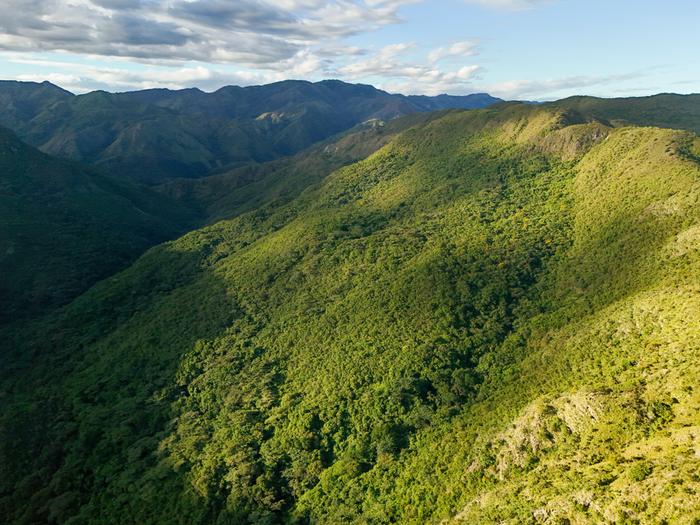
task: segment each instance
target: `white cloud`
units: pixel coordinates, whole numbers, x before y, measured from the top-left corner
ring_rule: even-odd
[[[630,72],[622,74],[594,76],[573,76],[553,79],[539,80],[513,80],[489,85],[481,86],[480,90],[487,91],[493,95],[508,99],[525,99],[542,100],[558,98],[576,93],[581,94],[587,89],[637,79],[644,76],[645,72]]]
[[[229,83],[243,84],[262,83],[288,78],[318,79],[331,77],[376,83],[414,93],[467,92],[479,69],[478,65],[465,63],[464,59],[476,54],[475,43],[464,40],[436,48],[425,57],[416,57],[413,43],[392,44],[374,52],[346,43],[347,37],[400,22],[399,10],[404,6],[421,0],[38,0],[4,0],[0,5],[0,52],[14,62],[31,62],[34,68],[17,78],[41,80],[48,79],[78,93],[92,89],[123,90],[156,87],[180,88],[194,85],[206,89],[213,89]],[[53,61],[56,56],[77,57],[74,64],[68,59]],[[89,57],[91,63],[104,65],[87,65],[79,57]]]
[[[433,63],[434,63],[447,58],[461,58],[476,55],[476,43],[469,41],[462,41],[460,42],[456,42],[449,46],[436,48],[428,54],[428,60]]]
[[[404,65],[396,59],[414,45],[410,43],[399,43],[385,46],[368,59],[348,64],[338,69],[340,73],[351,78],[360,78],[366,76],[384,75],[395,76],[402,76],[408,73],[412,66]]]
[[[386,46],[372,54],[361,48],[329,48],[322,53],[304,49],[289,57],[263,68],[252,67],[242,68],[226,65],[198,64],[174,67],[172,62],[152,60],[150,65],[136,67],[125,58],[116,58],[107,66],[97,65],[63,59],[51,60],[51,54],[39,53],[0,53],[0,57],[9,62],[31,66],[36,72],[15,76],[20,80],[44,81],[48,80],[76,93],[98,89],[121,91],[159,87],[177,89],[195,86],[205,90],[213,90],[228,84],[244,85],[259,84],[292,78],[301,78],[315,80],[329,77],[377,84],[389,90],[414,94],[465,93],[471,91],[471,83],[480,69],[478,65],[464,65],[450,61],[450,67],[443,68],[422,60],[411,59],[410,54],[416,48],[413,43],[404,42]],[[356,61],[341,60],[344,65],[337,67],[335,61],[337,57]],[[444,49],[458,49],[455,45]]]
[[[195,85],[205,90],[214,90],[225,85],[246,85],[267,83],[283,79],[282,73],[251,71],[228,71],[201,66],[176,68],[156,67],[137,71],[116,67],[99,67],[67,62],[58,62],[29,58],[14,60],[34,65],[45,65],[66,71],[37,74],[24,74],[16,76],[18,80],[31,81],[40,81],[47,80],[75,93],[82,93],[99,89],[114,91],[123,91],[152,88],[184,89]]]
[[[415,0],[234,0],[71,0],[4,0],[0,5],[0,48],[9,51],[53,51],[144,60],[192,61],[229,63],[266,69],[276,69],[275,63],[330,45],[345,37],[369,31],[400,21],[398,9]]]
[[[378,81],[380,87],[388,91],[412,94],[425,94],[434,95],[448,92],[456,94],[471,92],[472,82],[480,70],[479,65],[455,65],[448,69],[439,68],[436,64],[415,59],[411,60],[407,55],[416,46],[411,43],[398,43],[384,47],[366,59],[348,64],[338,69],[339,76],[355,81]],[[454,51],[465,48],[462,46],[457,46]],[[444,48],[448,51],[452,48]]]
[[[30,58],[17,58],[27,63],[61,65],[65,68],[64,72],[41,75],[30,74],[18,76],[20,80],[44,81],[48,80],[76,93],[97,89],[128,90],[158,87],[181,89],[196,85],[205,90],[214,90],[224,85],[247,85],[273,82],[296,76],[285,72],[235,71],[201,66],[177,68],[154,67],[140,71],[133,71],[118,67],[108,68]],[[629,80],[636,80],[644,76],[643,71],[604,76],[576,76],[543,80],[514,80],[489,85],[477,84],[479,65],[466,66],[450,71],[442,71],[431,67],[416,65],[407,65],[385,76],[385,80],[378,83],[379,87],[391,92],[434,95],[443,93],[460,94],[482,91],[507,99],[547,100],[584,92]],[[392,51],[401,56],[403,46],[392,46]],[[367,76],[372,73],[366,69]]]
[[[464,0],[466,3],[480,5],[491,8],[515,11],[531,9],[543,5],[552,3],[556,0]]]
[[[414,43],[399,43],[374,51],[348,44],[345,38],[400,22],[399,9],[422,0],[54,0],[5,0],[0,3],[0,53],[16,63],[32,63],[34,67],[18,78],[29,80],[51,80],[73,91],[82,92],[93,89],[122,90],[156,87],[180,88],[195,85],[204,89],[213,89],[232,83],[244,85],[293,78],[316,80],[329,77],[376,83],[414,93],[466,92],[480,69],[477,65],[464,63],[464,58],[476,55],[475,44],[469,41],[454,42],[434,50],[426,57],[415,57]],[[58,56],[76,57],[73,64],[70,59],[50,60]],[[85,57],[90,58],[91,65],[85,65]]]

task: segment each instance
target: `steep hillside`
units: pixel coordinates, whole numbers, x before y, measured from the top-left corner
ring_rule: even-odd
[[[180,234],[193,224],[195,215],[165,197],[145,188],[97,173],[79,164],[53,158],[28,146],[7,130],[0,128],[0,324],[44,312],[53,307],[64,304],[98,281],[125,267],[149,247]]]
[[[194,89],[175,91],[159,89],[121,93],[93,92],[75,97],[49,84],[7,82],[0,82],[0,124],[11,128],[29,143],[50,154],[90,163],[140,181],[155,183],[173,177],[198,177],[225,166],[253,162],[262,162],[293,154],[315,143],[370,119],[389,119],[417,112],[437,109],[486,107],[501,100],[484,94],[455,97],[408,97],[390,94],[370,86],[331,81],[318,82],[292,81],[243,88],[230,85],[210,94]]]
[[[7,366],[0,371],[0,516],[8,523],[556,523],[691,523],[700,512],[696,495],[700,488],[700,287],[700,140],[689,132],[649,128],[613,128],[579,111],[517,104],[479,111],[451,112],[407,130],[365,160],[340,169],[289,202],[268,205],[152,249],[127,270],[98,284],[55,315],[3,333]]]
[[[296,197],[306,188],[321,181],[332,172],[345,165],[364,159],[388,143],[399,133],[412,126],[440,117],[440,112],[414,114],[386,122],[378,119],[368,121],[292,156],[259,164],[250,164],[197,179],[174,179],[154,188],[188,208],[197,211],[205,224],[232,217],[268,204],[286,202]]]

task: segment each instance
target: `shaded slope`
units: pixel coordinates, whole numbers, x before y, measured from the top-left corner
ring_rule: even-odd
[[[165,197],[145,188],[99,174],[79,164],[53,158],[24,144],[9,131],[0,128],[0,294],[0,323],[31,315],[35,315],[67,302],[100,280],[125,267],[149,247],[181,233],[194,222],[194,215]]]
[[[0,106],[2,110],[2,125],[14,129],[24,126],[47,108],[51,107],[58,103],[67,101],[72,99],[74,95],[46,81],[41,83],[28,82],[0,81]]]
[[[9,401],[1,421],[0,505],[7,522],[136,523],[321,523],[528,522],[681,521],[699,510],[687,495],[698,490],[698,358],[699,189],[698,140],[689,133],[656,129],[613,129],[576,113],[520,104],[489,110],[450,113],[404,133],[366,160],[343,168],[287,204],[266,206],[152,249],[127,270],[99,284],[56,315],[3,337],[13,343],[12,369],[2,371],[2,394]]]

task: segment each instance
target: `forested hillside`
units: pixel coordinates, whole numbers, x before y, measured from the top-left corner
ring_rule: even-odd
[[[124,268],[151,246],[180,235],[197,224],[198,216],[178,203],[152,190],[113,176],[108,176],[76,163],[50,157],[23,143],[10,131],[0,128],[0,324],[43,313],[68,302],[96,282]]]
[[[200,179],[176,179],[152,189],[81,165],[46,155],[22,143],[11,131],[0,128],[0,187],[4,188],[0,201],[4,204],[0,213],[0,234],[4,247],[0,268],[5,278],[0,282],[0,324],[45,313],[68,302],[100,280],[124,268],[150,247],[194,228],[225,218],[230,218],[268,203],[292,199],[307,187],[321,180],[335,169],[366,157],[411,125],[437,117],[440,113],[421,113],[387,122],[377,120],[363,124],[288,158],[261,164],[252,164]]]
[[[126,270],[106,279],[54,314],[0,331],[6,365],[0,371],[0,520],[9,523],[221,523],[693,523],[700,514],[700,283],[700,141],[692,132],[648,127],[614,127],[618,118],[561,103],[548,105],[511,104],[483,110],[448,112],[404,130],[364,160],[337,169],[294,197],[261,202],[259,207],[151,249]],[[217,204],[197,200],[215,216]]]
[[[97,165],[116,174],[142,182],[155,184],[174,177],[201,177],[214,170],[254,162],[262,162],[294,154],[316,143],[371,119],[388,120],[413,113],[452,108],[482,108],[502,101],[484,93],[463,96],[411,97],[386,93],[371,86],[332,81],[313,82],[285,81],[267,85],[246,87],[228,86],[211,93],[193,89],[178,90],[154,89],[121,93],[92,92],[76,96],[49,83],[0,81],[0,124],[14,130],[23,140],[49,154]]]
[[[321,181],[338,168],[364,159],[385,145],[403,131],[421,122],[426,122],[441,116],[441,112],[418,113],[386,122],[378,119],[368,121],[308,148],[292,156],[259,164],[251,164],[217,172],[205,177],[195,179],[187,178],[172,179],[154,188],[199,215],[203,224],[233,217],[271,203],[279,204],[292,200],[308,187]]]
[[[556,107],[574,109],[607,121],[615,125],[630,125],[655,126],[668,128],[689,130],[700,134],[700,94],[682,95],[668,93],[644,97],[614,98],[600,98],[584,96],[571,97],[551,104]]]

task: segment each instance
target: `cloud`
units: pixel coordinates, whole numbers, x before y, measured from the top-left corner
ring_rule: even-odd
[[[131,58],[137,60],[198,61],[212,63],[229,63],[268,69],[279,69],[276,64],[312,50],[321,51],[326,44],[332,45],[340,39],[400,21],[398,9],[414,0],[234,0],[71,0],[4,0],[0,5],[0,49],[19,52],[54,51],[76,54]]]
[[[225,71],[201,66],[177,68],[153,68],[137,71],[116,67],[99,67],[76,64],[51,62],[30,59],[25,62],[33,64],[47,63],[53,67],[65,67],[65,71],[42,74],[24,74],[16,76],[18,80],[41,82],[47,80],[75,93],[83,93],[96,90],[125,91],[153,88],[181,89],[191,87],[195,85],[204,90],[213,91],[225,85],[246,85],[267,83],[283,79],[280,74],[251,71]]]
[[[359,78],[367,76],[383,76],[387,75],[392,76],[402,76],[408,73],[407,69],[412,67],[400,63],[397,58],[414,45],[410,43],[399,43],[385,46],[368,59],[343,66],[339,70],[341,74],[354,78]]]
[[[480,5],[491,8],[516,11],[531,9],[547,4],[553,3],[556,0],[464,0],[466,3]]]
[[[459,65],[449,69],[439,69],[430,59],[428,63],[420,60],[410,60],[406,55],[416,46],[411,43],[398,43],[383,47],[373,55],[366,59],[345,65],[339,68],[338,72],[341,77],[356,81],[371,81],[378,80],[380,87],[389,91],[413,94],[439,94],[447,92],[456,93],[462,93],[470,91],[472,82],[480,70],[478,65]],[[465,46],[458,46],[454,49],[461,49]],[[448,53],[451,48],[445,48]]]
[[[476,55],[476,43],[469,41],[462,41],[460,42],[456,42],[449,46],[436,48],[428,54],[428,60],[432,63],[434,63],[447,58],[459,58]]]
[[[41,73],[28,73],[16,75],[16,80],[39,81],[47,80],[75,93],[83,93],[94,90],[125,91],[153,88],[183,89],[196,86],[206,91],[212,91],[226,85],[248,85],[269,83],[289,78],[281,71],[243,70],[226,66],[199,65],[183,67],[154,64],[133,69],[133,64],[124,59],[116,59],[109,65],[49,59],[40,54],[11,54],[5,53],[0,56],[10,63],[27,65],[29,68],[42,71]],[[290,70],[302,69],[309,66],[302,60],[299,65],[288,64]]]
[[[485,92],[507,99],[534,100],[552,100],[575,94],[609,95],[613,86],[630,81],[630,88],[613,90],[612,93],[646,93],[659,89],[639,86],[639,80],[648,75],[648,71],[634,71],[611,75],[589,76],[573,76],[541,80],[528,80],[520,79],[490,84],[478,83],[481,69],[478,65],[469,65],[447,70],[441,70],[430,65],[410,63],[407,56],[415,47],[409,43],[401,43],[383,48],[353,68],[357,76],[340,74],[336,75],[351,80],[373,81],[380,88],[390,92],[435,95],[443,93],[459,94]],[[161,67],[155,66],[136,71],[123,67],[105,67],[43,58],[41,55],[5,54],[5,59],[10,62],[45,68],[51,72],[39,74],[23,74],[15,77],[20,80],[35,81],[48,80],[75,93],[82,93],[98,89],[121,91],[156,87],[178,89],[196,86],[206,91],[213,91],[225,85],[245,85],[262,84],[292,78],[304,78],[306,71],[314,71],[318,66],[318,58],[311,54],[287,63],[288,71],[233,70],[228,66]],[[385,61],[379,72],[370,66],[381,62],[378,57]]]
[[[260,32],[270,34],[297,34],[302,27],[297,27],[297,20],[292,12],[282,9],[277,9],[272,6],[246,0],[237,0],[233,2],[225,0],[196,0],[188,2],[178,2],[167,8],[167,12],[175,19],[192,22],[199,25],[211,28],[220,28],[232,31],[246,31],[253,27]]]
[[[99,89],[121,91],[159,87],[177,89],[195,86],[205,90],[213,90],[228,84],[246,85],[267,83],[290,78],[303,78],[313,80],[332,77],[346,80],[372,83],[390,91],[414,94],[466,93],[473,91],[473,82],[478,76],[481,66],[449,60],[444,68],[421,57],[412,56],[416,46],[408,41],[385,46],[373,53],[357,47],[329,47],[320,52],[304,49],[265,68],[252,67],[244,68],[223,64],[202,64],[174,67],[171,62],[160,63],[156,61],[136,67],[128,59],[118,58],[103,66],[100,61],[90,62],[66,59],[51,59],[54,55],[42,53],[0,53],[0,57],[10,63],[23,64],[35,72],[16,75],[17,79],[39,81],[48,80],[76,93]],[[459,59],[457,51],[467,49],[461,45],[452,45],[444,48],[449,56]],[[342,57],[339,67],[335,62],[338,57]]]
[[[572,76],[555,79],[537,80],[513,80],[479,87],[479,89],[500,97],[508,99],[525,99],[542,100],[558,98],[576,93],[581,95],[585,89],[598,86],[602,86],[630,80],[636,80],[644,76],[646,72],[637,71],[614,75],[588,76]]]
[[[466,92],[480,70],[478,65],[464,63],[465,58],[476,54],[475,43],[466,40],[435,48],[428,56],[414,57],[415,47],[412,43],[391,44],[375,52],[346,42],[348,37],[400,22],[399,9],[420,0],[48,0],[6,0],[0,3],[0,52],[14,62],[33,61],[34,68],[20,77],[26,80],[51,80],[79,93],[92,89],[123,90],[156,87],[180,88],[194,85],[206,89],[214,89],[228,83],[242,84],[261,83],[290,78],[320,79],[329,77],[377,83],[392,89],[417,93]],[[92,64],[103,62],[105,66],[85,65],[86,56]],[[49,60],[59,56],[75,57],[60,61]]]

